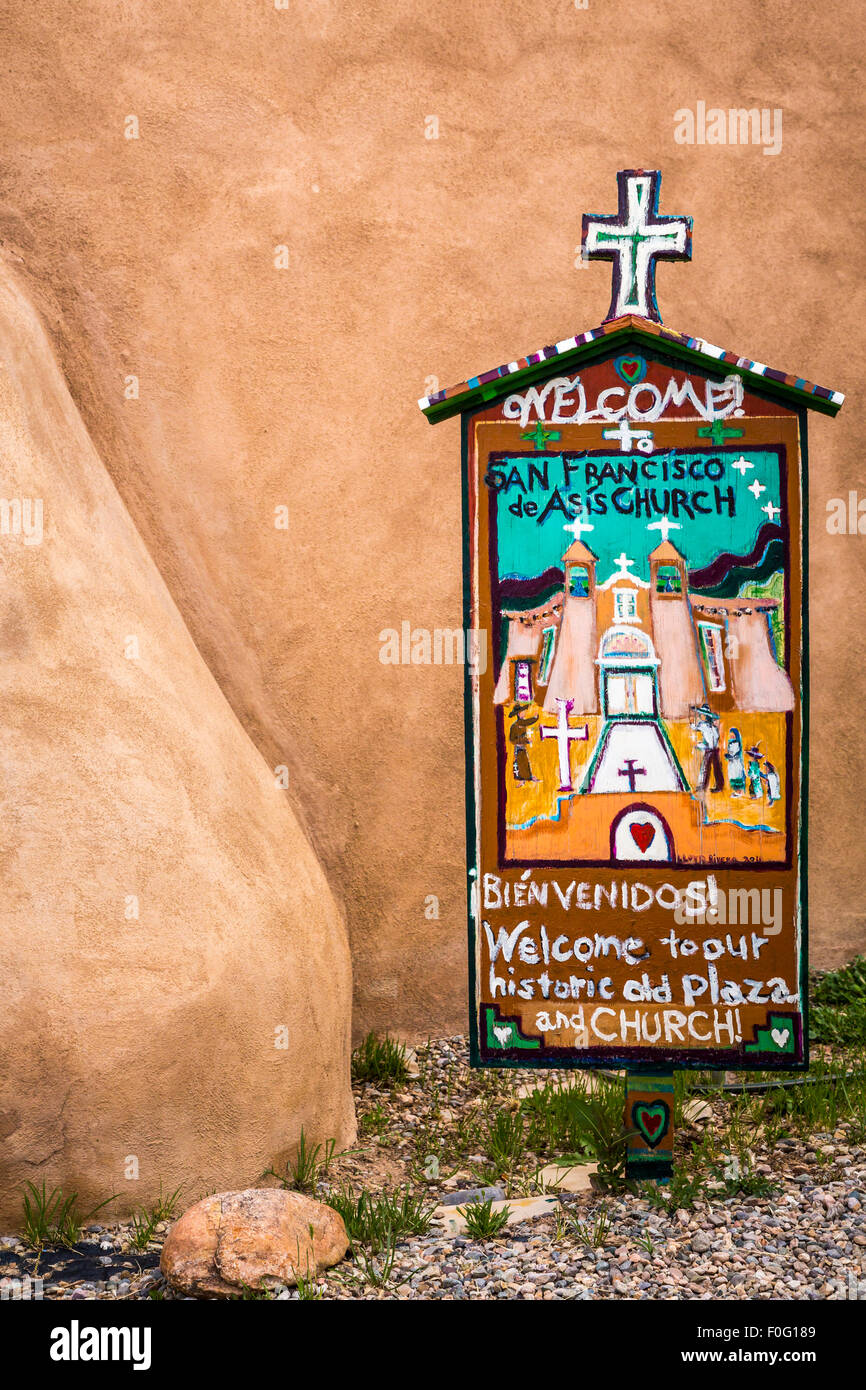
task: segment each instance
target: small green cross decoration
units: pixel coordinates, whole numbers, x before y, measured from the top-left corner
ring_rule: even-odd
[[[533,442],[538,450],[540,450],[547,447],[548,442],[554,442],[560,439],[560,431],[547,431],[544,426],[542,421],[538,419],[534,431],[521,434],[522,439]]]
[[[742,437],[744,430],[734,428],[726,429],[721,420],[714,420],[712,424],[698,428],[697,433],[699,437],[712,439],[713,444],[717,446],[723,445],[726,439]]]

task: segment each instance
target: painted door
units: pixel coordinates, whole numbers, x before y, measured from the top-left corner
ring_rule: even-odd
[[[653,678],[645,673],[607,671],[606,676],[607,702],[606,707],[609,716],[633,714],[653,714],[655,710]]]
[[[639,807],[620,813],[611,826],[613,858],[618,862],[669,862],[673,856],[673,847],[670,841],[668,828],[657,813],[646,807]]]

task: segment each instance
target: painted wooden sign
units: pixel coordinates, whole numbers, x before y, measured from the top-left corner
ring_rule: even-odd
[[[759,1068],[797,1069],[807,1063],[804,1011],[808,645],[806,596],[806,418],[809,408],[835,414],[841,395],[660,326],[654,288],[655,258],[691,256],[691,220],[658,215],[659,172],[621,171],[617,215],[584,218],[584,254],[615,262],[611,316],[597,328],[421,401],[430,420],[462,415],[465,522],[465,625],[488,634],[491,659],[466,673],[473,1062],[486,1065]],[[636,1099],[652,1150],[664,1101]]]

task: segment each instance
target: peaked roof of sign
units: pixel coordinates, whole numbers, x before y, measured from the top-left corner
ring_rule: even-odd
[[[471,409],[482,407],[507,394],[522,390],[550,375],[550,366],[572,366],[597,353],[599,341],[608,340],[610,344],[642,343],[660,352],[668,344],[674,354],[707,368],[727,368],[727,374],[736,374],[753,387],[792,405],[803,405],[834,416],[844,401],[844,395],[715,346],[702,339],[678,333],[657,322],[631,315],[606,321],[597,328],[471,378],[467,381],[422,398],[418,404],[431,423]]]

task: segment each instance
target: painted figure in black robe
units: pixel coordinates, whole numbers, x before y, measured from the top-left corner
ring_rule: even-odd
[[[512,722],[508,734],[509,740],[513,747],[513,772],[516,782],[533,782],[537,779],[533,777],[527,749],[531,738],[529,731],[532,725],[538,722],[539,716],[527,717],[524,711],[529,710],[529,705],[515,705],[511,715]]]

